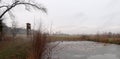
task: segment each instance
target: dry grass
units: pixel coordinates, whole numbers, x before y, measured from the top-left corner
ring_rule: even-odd
[[[50,57],[51,57],[49,53],[52,51],[48,50],[49,46],[48,45],[49,41],[47,35],[49,35],[44,33],[38,32],[34,35],[33,36],[32,49],[30,51],[28,55],[27,59],[43,59],[47,57],[49,57],[46,59],[50,59]],[[47,50],[47,54],[46,52]]]
[[[81,41],[83,39],[80,39],[80,36],[49,36],[50,39],[51,37],[51,41],[54,41],[52,42],[57,41]]]
[[[50,36],[51,39],[52,37],[52,41],[92,41],[104,43],[116,44],[120,44],[120,35],[116,34],[111,35],[107,34],[99,34],[101,35],[95,34],[97,35],[78,35],[74,36],[76,35],[64,36]]]
[[[12,40],[12,39],[11,37],[11,41],[9,37],[6,37],[6,40],[5,40],[1,42],[0,43],[1,44],[3,45],[0,47],[1,48],[0,51],[0,59],[25,59],[26,54],[27,50],[27,44],[23,42],[19,41],[21,40],[15,40],[17,41]],[[8,39],[9,39],[9,40],[8,41]]]
[[[0,44],[0,59],[51,59],[51,55],[52,49],[49,44],[50,42],[49,37],[48,39],[48,34],[43,33],[39,32],[36,33],[32,36],[34,37],[29,38],[26,39],[31,39],[32,38],[32,40],[27,41],[23,40],[25,41],[22,40],[26,38],[24,37],[20,37],[20,36],[15,38],[15,40],[13,40],[13,38],[9,36],[6,36],[4,41],[0,42],[1,46]]]

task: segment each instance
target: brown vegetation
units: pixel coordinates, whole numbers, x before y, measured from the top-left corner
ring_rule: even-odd
[[[3,37],[5,38],[5,40],[0,42],[0,59],[51,59],[51,52],[53,48],[54,47],[52,47],[49,45],[50,41],[48,37],[48,34],[43,33],[39,32],[37,32],[32,36],[32,34],[30,38],[24,37],[16,37],[14,41],[12,37],[13,36],[7,36]],[[22,40],[26,38],[26,39],[30,39],[29,41],[24,40]],[[31,39],[32,38],[32,41]]]
[[[109,43],[116,44],[120,44],[120,34],[117,34],[109,32],[109,33],[98,34],[90,35],[74,35],[62,36],[56,35],[58,36],[53,35],[49,36],[52,38],[52,41],[84,41],[82,40],[87,41],[92,41],[104,43]]]
[[[34,35],[33,36],[32,47],[29,52],[28,55],[27,59],[43,59],[48,58],[46,59],[51,59],[50,53],[51,53],[50,49],[47,48],[49,48],[48,44],[50,41],[49,42],[47,35],[49,35],[44,33],[38,32]]]

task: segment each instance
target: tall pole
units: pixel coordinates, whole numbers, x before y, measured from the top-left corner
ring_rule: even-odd
[[[31,33],[31,24],[30,23],[26,23],[27,33],[27,37],[29,37]]]
[[[0,19],[0,41],[4,40],[3,39],[3,26],[2,19]]]

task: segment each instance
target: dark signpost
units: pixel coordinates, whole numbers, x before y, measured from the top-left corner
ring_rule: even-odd
[[[27,28],[26,26],[27,30],[27,35],[28,37],[31,33],[31,24],[30,23],[26,23]]]

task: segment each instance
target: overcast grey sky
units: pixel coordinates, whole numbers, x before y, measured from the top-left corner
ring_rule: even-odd
[[[41,20],[45,26],[45,27],[49,29],[52,23],[52,31],[55,32],[60,32],[72,34],[80,34],[84,33],[91,34],[99,32],[110,32],[108,31],[115,32],[120,32],[120,0],[36,0],[37,3],[42,3],[48,10],[48,15],[42,14],[40,13],[42,12],[34,11],[30,12],[23,10],[25,9],[19,8],[14,8],[14,14],[16,14],[16,17],[18,24],[19,27],[25,27],[24,23],[25,24],[27,22],[34,23],[34,18],[35,20],[35,22],[39,23],[40,21],[38,20],[42,19]],[[9,23],[12,21],[6,21]]]

